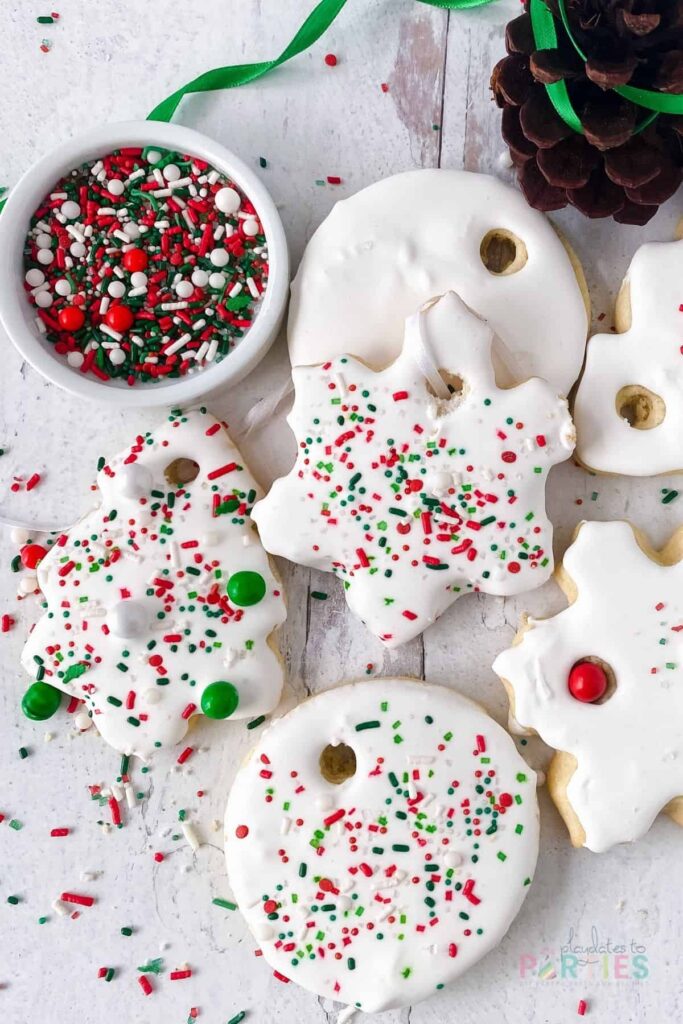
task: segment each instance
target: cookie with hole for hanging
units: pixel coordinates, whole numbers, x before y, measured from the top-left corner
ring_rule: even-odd
[[[581,523],[556,575],[570,605],[555,616],[540,620],[525,616],[511,648],[498,655],[493,667],[509,693],[512,720],[556,750],[547,775],[548,789],[567,826],[573,844],[601,853],[618,843],[634,841],[647,832],[661,811],[683,827],[683,694],[679,680],[683,650],[683,528],[679,528],[660,551],[653,548],[645,535],[625,521]]]
[[[589,340],[585,369],[575,399],[574,414],[577,430],[577,456],[586,468],[601,473],[647,476],[680,471],[683,467],[683,240],[645,244],[636,251],[614,307],[617,334],[597,334]]]
[[[553,570],[552,525],[545,510],[545,487],[550,468],[571,457],[575,434],[566,401],[549,384],[535,377],[513,388],[498,388],[494,377],[491,328],[452,292],[432,301],[406,321],[403,351],[386,369],[376,371],[351,356],[340,356],[315,367],[294,367],[296,399],[288,420],[298,443],[298,457],[289,475],[276,481],[266,498],[256,504],[253,514],[266,550],[312,568],[334,573],[343,583],[348,606],[385,645],[392,648],[419,635],[462,595],[475,591],[506,597],[542,586]]]
[[[229,796],[225,822],[226,861],[232,891],[262,954],[280,982],[293,981],[318,995],[370,1013],[405,1006],[435,994],[470,968],[501,941],[521,907],[533,877],[537,857],[539,828],[535,773],[525,763],[508,734],[483,709],[452,690],[413,679],[389,678],[343,685],[314,696],[268,726],[238,772]]]
[[[293,283],[288,325],[290,359],[293,366],[312,365],[349,353],[378,370],[389,365],[401,352],[404,320],[434,295],[453,290],[490,325],[495,334],[494,359],[497,383],[505,387],[537,376],[547,381],[563,395],[568,395],[581,370],[590,319],[588,291],[579,259],[544,214],[530,208],[520,192],[492,176],[459,170],[425,169],[398,174],[379,181],[338,203],[310,239]]]
[[[115,457],[98,461],[99,505],[58,538],[36,570],[46,609],[30,636],[22,654],[23,667],[34,679],[21,704],[27,717],[41,721],[57,711],[60,691],[83,701],[102,737],[121,753],[148,759],[158,750],[180,742],[197,714],[216,719],[252,719],[270,712],[278,704],[284,673],[273,633],[286,617],[281,582],[259,540],[250,512],[260,491],[223,424],[203,409],[185,412],[175,409],[157,429],[138,435],[130,446]]]

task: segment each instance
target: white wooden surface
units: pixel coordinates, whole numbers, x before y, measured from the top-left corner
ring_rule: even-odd
[[[223,865],[220,821],[233,772],[250,743],[244,724],[201,723],[193,738],[205,748],[180,770],[162,759],[147,776],[135,771],[136,789],[149,794],[118,831],[103,834],[87,786],[112,782],[118,773],[118,758],[93,732],[77,736],[64,712],[45,725],[28,723],[18,709],[25,682],[18,660],[23,634],[37,606],[16,600],[16,578],[0,575],[0,611],[18,615],[18,628],[0,638],[1,672],[0,812],[24,822],[21,832],[0,824],[0,1016],[13,1024],[43,1022],[184,1024],[193,1005],[200,1009],[199,1024],[223,1024],[243,1008],[250,1024],[333,1024],[340,1008],[277,981],[257,958],[239,915],[212,906],[213,896],[230,897]],[[282,212],[294,259],[335,200],[387,174],[418,166],[464,167],[503,175],[498,114],[487,91],[490,68],[503,52],[502,25],[519,10],[516,0],[502,0],[483,10],[450,15],[410,0],[352,0],[326,38],[310,52],[260,83],[238,91],[190,99],[180,111],[180,120],[216,137],[253,165],[266,156],[265,180]],[[422,1005],[384,1015],[386,1023],[572,1021],[580,997],[589,1000],[589,1019],[602,1022],[678,1020],[683,1002],[679,963],[683,835],[666,818],[641,843],[601,856],[569,849],[563,825],[542,792],[542,846],[536,880],[519,918],[500,947],[454,987]],[[30,162],[63,138],[102,121],[142,117],[162,97],[208,66],[275,57],[312,6],[312,0],[107,1],[59,0],[60,23],[46,28],[35,24],[36,5],[4,0],[0,49],[3,85],[0,176],[10,186]],[[517,601],[474,596],[461,600],[421,639],[389,655],[349,615],[334,580],[284,565],[290,612],[282,638],[290,675],[287,702],[366,672],[413,674],[463,690],[505,721],[503,690],[489,668],[494,655],[510,641],[521,611],[550,612],[563,606],[554,584]],[[155,421],[151,413],[118,414],[81,404],[50,387],[20,361],[2,336],[0,420],[0,510],[5,514],[70,522],[88,501],[96,458]],[[681,520],[683,499],[663,507],[659,490],[674,480],[595,479],[570,464],[552,471],[549,499],[559,555],[578,519],[627,516],[661,542]],[[568,210],[554,217],[585,263],[596,313],[607,312],[632,252],[641,240],[671,238],[681,204],[673,200],[644,230],[583,221]],[[645,946],[650,976],[642,981],[615,979],[613,955],[589,954],[576,979],[520,977],[521,956],[558,958],[566,943],[588,946],[598,944]],[[233,420],[285,373],[287,362],[282,338],[265,363],[236,392],[211,403],[217,414]],[[245,455],[265,484],[292,462],[293,446],[280,420],[243,446]],[[190,981],[154,979],[155,993],[146,1000],[136,981],[136,966],[160,954],[171,969],[188,961],[195,973]],[[92,894],[99,901],[76,920],[56,917],[49,905],[64,888]],[[195,856],[178,835],[178,809],[185,808],[205,843]],[[31,495],[9,492],[12,473],[42,470],[45,482]],[[5,531],[0,537],[0,565],[7,566],[14,550]],[[540,743],[525,748],[534,766],[548,759]],[[110,985],[95,977],[102,964],[118,969]],[[340,187],[314,185],[328,173],[344,178]],[[331,49],[340,57],[336,69],[328,69],[321,58]],[[70,827],[66,839],[49,838],[50,827]],[[328,591],[329,601],[310,600],[310,590]],[[53,42],[49,55],[38,50],[43,35]],[[80,879],[84,869],[99,873],[93,882]],[[5,903],[11,893],[22,897],[17,907]],[[124,925],[133,925],[133,937],[120,936]],[[158,849],[167,855],[160,865],[152,859]]]

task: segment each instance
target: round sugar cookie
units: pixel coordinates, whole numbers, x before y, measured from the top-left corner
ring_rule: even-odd
[[[587,290],[581,267],[543,215],[528,206],[520,192],[490,176],[455,170],[417,170],[389,177],[336,204],[309,242],[293,283],[288,328],[291,365],[314,365],[347,353],[362,359],[376,369],[386,366],[400,354],[404,320],[434,295],[453,290],[492,327],[499,341],[495,348],[497,380],[505,385],[541,376],[565,396],[580,373],[589,323]]]
[[[534,774],[519,755],[510,736],[478,706],[449,689],[407,679],[392,678],[345,685],[313,697],[270,726],[236,777],[228,802],[225,825],[227,869],[234,894],[263,955],[278,977],[294,980],[316,994],[372,1012],[406,1005],[427,997],[463,973],[501,940],[523,903],[537,860],[539,824]]]

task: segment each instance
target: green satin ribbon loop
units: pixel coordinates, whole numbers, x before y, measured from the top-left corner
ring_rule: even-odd
[[[257,79],[308,49],[320,38],[333,22],[346,4],[347,0],[320,0],[287,47],[278,58],[270,61],[218,68],[204,73],[172,94],[156,106],[147,119],[167,122],[171,120],[183,97],[188,94],[237,87]],[[462,10],[487,5],[494,0],[418,0],[422,3],[448,10]]]
[[[553,15],[542,0],[531,0],[529,8],[534,39],[537,49],[541,50],[550,49],[556,49],[558,45],[558,39]],[[575,111],[567,89],[566,83],[562,81],[545,86],[547,94],[554,108],[563,121],[574,131],[578,133],[583,133],[583,126]]]
[[[186,94],[231,88],[245,84],[259,78],[307,49],[314,44],[333,22],[346,4],[347,0],[321,0],[302,25],[294,37],[279,57],[270,61],[240,65],[228,66],[211,70],[201,75],[169,96],[154,108],[147,119],[167,122],[171,119],[182,99]]]
[[[636,127],[635,133],[640,132],[654,121],[660,113],[676,115],[683,115],[683,95],[667,94],[651,90],[624,85],[614,87],[612,91],[639,107],[651,111]],[[535,43],[538,49],[556,49],[558,45],[555,17],[547,7],[543,0],[530,0],[530,12]],[[566,124],[577,133],[584,133],[583,126],[574,108],[565,82],[561,81],[545,87],[554,109]],[[574,37],[565,6],[565,0],[557,0],[562,23],[568,38],[579,56],[586,62],[587,57]]]

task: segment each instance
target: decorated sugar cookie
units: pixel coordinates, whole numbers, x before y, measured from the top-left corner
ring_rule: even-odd
[[[577,427],[577,450],[580,460],[588,467],[598,472],[645,476],[683,470],[683,241],[644,244],[635,254],[617,302],[616,315],[617,335],[603,334],[594,336],[589,343],[585,370],[577,394],[574,413]]]
[[[553,571],[552,528],[545,511],[544,489],[549,469],[570,456],[573,446],[573,428],[565,400],[538,378],[504,391],[496,386],[491,361],[491,329],[450,292],[408,325],[403,352],[387,369],[376,372],[354,358],[342,356],[317,367],[294,368],[296,399],[289,421],[298,441],[298,458],[289,476],[276,481],[267,497],[256,505],[254,515],[266,550],[307,566],[334,572],[344,582],[347,604],[379,639],[391,647],[417,636],[462,594],[472,591],[508,596],[540,586]],[[438,389],[450,380],[445,399],[436,398],[424,372]],[[425,352],[429,363],[443,372],[425,370]]]
[[[683,599],[683,530],[678,530],[661,551],[655,551],[628,522],[583,522],[557,576],[570,602],[569,608],[546,620],[526,618],[512,648],[499,655],[493,666],[509,690],[514,717],[556,750],[548,776],[549,789],[568,826],[573,844],[601,852],[615,844],[640,838],[662,809],[683,826]]]
[[[293,980],[315,993],[372,1012],[409,1004],[431,995],[468,969],[503,938],[520,908],[534,872],[538,847],[538,815],[534,775],[519,755],[510,737],[481,708],[450,690],[409,679],[386,679],[343,686],[313,697],[270,726],[236,778],[228,802],[225,825],[227,867],[232,890],[263,955],[278,977]]]
[[[291,365],[313,365],[349,353],[378,369],[386,366],[400,355],[404,320],[433,295],[454,290],[489,323],[497,337],[493,355],[500,384],[520,383],[535,375],[546,380],[566,396],[581,370],[589,321],[587,291],[580,266],[544,216],[529,207],[520,192],[488,175],[442,169],[413,171],[389,177],[336,204],[308,244],[293,285],[288,328]]]
[[[21,660],[36,681],[24,696],[23,708],[30,718],[47,718],[60,702],[52,687],[85,701],[99,732],[116,750],[148,759],[156,748],[174,744],[183,738],[191,718],[201,713],[213,718],[251,718],[271,711],[278,702],[284,674],[271,635],[286,617],[282,591],[249,516],[258,488],[222,424],[203,410],[184,413],[176,409],[159,429],[137,437],[131,447],[109,461],[102,459],[97,479],[102,503],[59,539],[36,570],[47,609],[30,636]]]

